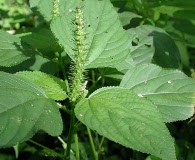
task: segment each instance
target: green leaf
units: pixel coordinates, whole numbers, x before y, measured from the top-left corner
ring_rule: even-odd
[[[38,70],[45,73],[53,75],[55,75],[57,71],[58,73],[59,68],[57,64],[47,59],[42,57],[39,55],[34,55],[36,56],[32,57],[29,59],[16,66],[14,66],[6,68],[4,66],[3,71],[5,72],[12,73],[16,73],[16,72],[28,70],[33,71],[33,70],[36,71]]]
[[[163,69],[160,67],[151,64],[149,65],[142,65],[131,69],[126,73],[121,82],[120,86],[130,89],[141,96],[145,97],[153,102],[158,108],[163,118],[164,122],[170,122],[180,120],[184,120],[192,116],[194,112],[194,101],[195,85],[195,81],[187,76],[179,70],[171,70]]]
[[[54,0],[29,0],[31,8],[37,7],[39,12],[42,14],[46,21],[50,22],[53,16],[53,4]],[[70,9],[72,9],[76,7],[80,2],[80,0],[68,1],[70,0],[60,0],[59,3],[59,13],[62,14],[65,12],[66,12]]]
[[[15,36],[11,35],[8,33],[2,30],[0,30],[0,66],[8,67],[13,66],[19,64],[24,61],[30,58],[31,54],[32,54],[32,50],[27,46],[27,44],[22,43],[20,39]]]
[[[185,19],[191,20],[195,20],[195,16],[193,15],[195,15],[195,11],[193,10],[181,10],[174,12],[173,16],[178,19],[184,19],[187,20]]]
[[[178,68],[180,63],[180,56],[179,51],[177,47],[174,42],[164,30],[159,28],[147,25],[143,25],[141,26],[140,26],[135,29],[131,29],[128,31],[133,38],[132,41],[132,57],[136,64],[140,65],[141,64],[146,64],[151,62],[160,65],[161,67],[170,68]]]
[[[121,21],[123,26],[125,26],[131,23],[129,22],[134,18],[141,18],[143,17],[139,15],[132,12],[129,12],[125,11],[123,12],[119,13],[121,12],[117,13],[119,14],[119,17]]]
[[[165,160],[176,160],[173,140],[161,118],[156,106],[146,99],[141,97],[127,89],[115,87],[108,87],[97,90],[92,95],[91,93],[90,97],[80,101],[76,106],[75,111],[76,116],[80,121],[93,130],[97,131],[101,135],[115,142],[131,148],[145,153],[149,153]]]
[[[129,37],[123,29],[117,14],[112,5],[108,0],[101,1],[93,0],[86,0],[81,3],[85,21],[86,41],[85,45],[87,49],[86,54],[86,59],[85,67],[87,68],[106,67],[110,67],[123,61],[127,56],[129,52]],[[75,49],[74,36],[73,32],[75,27],[72,23],[74,14],[73,12],[65,12],[63,15],[58,17],[53,20],[52,19],[51,28],[54,34],[59,41],[59,42],[64,48],[68,55],[74,60],[75,51],[72,49]]]
[[[115,65],[115,68],[119,71],[123,73],[126,73],[130,68],[135,66],[135,64],[131,56],[132,55],[128,55],[128,56],[124,61],[120,63]]]
[[[194,8],[195,10],[195,5],[194,0],[182,1],[184,0],[174,0],[170,1],[164,1],[164,3],[163,4],[167,6],[176,6],[177,7],[189,9]]]
[[[136,27],[138,28],[133,28],[129,30],[128,31],[128,32],[130,35],[132,41],[131,46],[131,57],[133,58],[133,62],[137,65],[146,64],[151,63],[155,52],[155,49],[153,45],[153,37],[146,35],[148,34],[143,34],[142,28],[140,27]]]
[[[12,75],[4,72],[0,72],[0,148],[3,148],[13,146],[19,142],[20,143],[29,139],[34,135],[37,131],[42,130],[46,132],[50,135],[55,136],[61,134],[63,126],[60,114],[56,103],[52,100],[47,98],[44,91],[40,88],[34,84],[26,80],[15,75]]]
[[[120,82],[123,77],[125,75],[121,73],[123,72],[120,72],[114,68],[101,68],[99,69],[98,69],[101,74],[101,76],[106,77],[112,78],[118,80],[120,80]]]
[[[48,74],[38,71],[31,72],[29,71],[22,71],[24,72],[20,72],[16,73],[17,76],[22,77],[34,83],[40,87],[44,90],[48,98],[51,98],[55,100],[63,100],[67,98],[67,96],[65,92],[63,90],[61,86],[62,80],[58,78]]]
[[[151,155],[149,156],[144,160],[162,160],[154,156]]]
[[[55,39],[51,31],[52,30],[50,30],[46,28],[41,28],[43,29],[35,30],[34,32],[27,35],[20,35],[21,40],[28,44],[33,48],[36,49],[44,55],[42,56],[48,57],[46,58],[52,59],[54,58],[54,54],[59,47],[60,50],[60,48],[57,44]]]

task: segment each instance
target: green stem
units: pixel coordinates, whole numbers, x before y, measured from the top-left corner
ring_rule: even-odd
[[[94,70],[91,71],[92,82],[94,85],[95,81],[95,74]]]
[[[67,145],[64,141],[59,135],[58,138],[62,144],[63,148],[66,149],[67,147]]]
[[[71,115],[70,126],[68,136],[67,147],[66,154],[66,158],[69,159],[70,159],[70,152],[71,148],[72,138],[74,133],[74,129],[76,118],[74,112],[74,108],[72,105],[71,111]]]
[[[74,133],[75,147],[76,156],[76,160],[80,160],[79,149],[78,137],[77,133]]]
[[[95,149],[95,147],[92,136],[91,131],[87,126],[87,130],[90,142],[91,145],[94,158],[94,160],[98,160],[98,155]]]
[[[94,82],[93,83],[93,84],[88,90],[90,94],[96,86],[97,83],[101,80],[102,76],[98,77],[98,79]]]
[[[64,159],[64,155],[62,155],[47,147],[34,141],[30,139],[29,141],[28,139],[29,142],[33,144],[46,150],[46,151],[50,151],[48,152],[53,153],[51,154],[57,156],[61,158],[63,157]]]
[[[98,147],[98,153],[102,152],[101,151],[101,148],[103,144],[104,140],[104,137],[103,136]]]
[[[69,114],[71,114],[71,111],[64,106],[58,108]]]

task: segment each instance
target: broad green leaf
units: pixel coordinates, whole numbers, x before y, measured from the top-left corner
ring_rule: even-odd
[[[55,57],[54,53],[59,50],[60,53],[62,49],[58,46],[54,37],[51,31],[52,30],[50,30],[46,28],[41,28],[43,29],[36,30],[33,32],[27,35],[22,35],[24,34],[19,35],[22,41],[23,41],[28,44],[33,48],[36,49],[43,54],[43,57],[47,57],[49,59],[53,59]]]
[[[53,4],[54,0],[30,0],[30,4],[31,8],[37,7],[39,12],[42,14],[46,21],[51,21],[51,20],[53,17]],[[74,8],[80,3],[80,0],[68,1],[70,0],[59,0],[59,13],[62,14],[65,12]]]
[[[123,1],[123,0],[122,1],[116,0],[111,0],[111,1],[115,7],[119,8],[123,8],[127,3],[127,1]]]
[[[30,72],[32,71],[22,71],[24,72],[20,72],[16,73],[17,76],[22,77],[34,83],[40,87],[44,90],[48,98],[51,98],[55,100],[62,100],[66,99],[67,96],[60,85],[62,82],[62,80],[58,79],[58,78],[48,74],[38,71]]]
[[[106,77],[112,78],[118,80],[120,80],[120,82],[124,75],[123,73],[118,71],[117,69],[113,68],[101,68],[99,69],[98,69],[101,75],[101,76]]]
[[[16,36],[11,35],[8,33],[2,30],[0,30],[0,66],[8,67],[13,66],[19,64],[24,61],[31,57],[32,52],[31,48],[26,44],[21,41],[19,37],[18,39]]]
[[[160,1],[152,0],[145,0],[149,8],[157,7],[158,6],[162,6],[169,7],[169,6],[173,7],[173,6],[181,8],[185,8],[188,9],[186,8],[192,9],[190,8],[195,8],[195,5],[194,0],[182,1],[184,0],[173,0],[169,1],[165,0]]]
[[[116,12],[109,0],[100,1],[94,0],[86,0],[81,3],[85,21],[86,41],[84,44],[87,48],[86,55],[86,60],[85,67],[87,68],[106,67],[110,67],[123,61],[127,56],[129,52],[129,38],[125,31],[122,27],[120,21]],[[75,50],[74,52],[75,47],[74,36],[73,32],[75,26],[72,24],[74,13],[69,11],[64,13],[63,15],[56,18],[51,22],[51,28],[54,34],[59,41],[59,42],[64,48],[67,53],[74,61],[75,55]]]
[[[191,8],[195,9],[195,5],[194,0],[182,1],[184,0],[173,0],[171,1],[164,1],[163,4],[167,6],[173,6],[189,9],[193,9]]]
[[[177,41],[176,44],[180,52],[181,60],[182,65],[189,67],[190,65],[190,55],[188,53],[188,46],[184,43],[180,41]]]
[[[39,4],[40,0],[29,0],[29,3],[31,8],[35,7]]]
[[[143,97],[145,97],[153,102],[158,108],[163,118],[164,122],[169,122],[181,120],[184,120],[192,116],[194,112],[194,103],[195,85],[195,81],[187,76],[179,70],[173,70],[163,69],[160,67],[150,64],[152,65],[142,65],[131,69],[126,73],[121,82],[120,86],[127,88],[138,94]]]
[[[128,31],[131,37],[133,33],[132,46],[132,54],[131,52],[132,57],[136,64],[146,64],[150,62],[160,65],[161,67],[170,68],[178,68],[179,66],[180,60],[180,56],[179,51],[177,47],[174,42],[164,30],[159,28],[147,25],[143,25],[133,29],[131,29]]]
[[[149,153],[165,160],[176,160],[173,140],[161,118],[156,106],[145,98],[143,98],[127,89],[115,87],[107,87],[98,90],[91,94],[90,97],[82,100],[76,105],[75,112],[77,118],[88,127],[93,130],[107,138],[115,142],[125,146],[145,153]]]
[[[144,160],[162,160],[154,156],[151,155],[149,156]]]
[[[181,8],[173,6],[169,6],[161,5],[152,9],[153,10],[159,12],[161,14],[165,14],[172,17],[174,13],[180,10],[181,10]]]
[[[146,35],[148,34],[143,34],[142,28],[140,27],[136,27],[138,28],[133,28],[129,30],[128,31],[128,32],[130,35],[132,41],[131,44],[131,56],[133,60],[133,61],[136,65],[145,64],[151,63],[155,52],[155,49],[153,45],[153,37]]]
[[[57,64],[47,59],[42,57],[39,55],[34,55],[36,56],[32,57],[29,59],[16,66],[14,66],[6,68],[4,66],[3,71],[5,72],[12,73],[16,73],[16,72],[29,70],[34,71],[34,70],[36,71],[38,70],[48,74],[55,75],[56,73],[59,69]]]
[[[195,29],[195,24],[188,20],[182,19],[178,20],[176,20],[178,21],[173,24],[174,29],[178,30],[179,31],[183,34],[191,35],[195,37],[195,31],[194,27]],[[193,43],[195,42],[190,42]]]
[[[115,65],[115,68],[119,71],[123,73],[126,73],[130,68],[135,66],[135,64],[131,56],[132,55],[128,55],[128,56],[124,61],[120,63]]]
[[[129,12],[126,11],[122,12],[120,13],[119,11],[118,15],[119,13],[119,17],[123,26],[125,27],[126,25],[130,24],[130,21],[134,18],[141,18],[143,17],[139,15],[132,12]]]
[[[195,16],[193,15],[195,15],[195,11],[193,10],[181,10],[174,12],[173,16],[178,19],[184,19],[187,20],[185,19],[191,20],[195,20]]]
[[[10,147],[16,144],[27,140],[31,138],[37,131],[42,130],[46,132],[50,135],[55,136],[59,135],[62,131],[62,126],[63,128],[61,117],[58,108],[56,104],[52,99],[48,99],[44,91],[40,88],[34,84],[26,80],[15,75],[12,75],[4,72],[0,72],[0,148]]]

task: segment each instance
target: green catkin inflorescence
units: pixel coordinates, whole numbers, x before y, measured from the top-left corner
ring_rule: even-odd
[[[75,60],[72,68],[71,81],[71,85],[70,100],[73,102],[75,102],[82,96],[83,92],[83,84],[85,79],[84,76],[85,71],[86,53],[86,46],[85,48],[86,35],[84,31],[85,25],[83,14],[83,11],[81,10],[81,6],[77,6],[75,10],[75,18],[73,24],[75,25],[74,36],[75,48],[73,49],[75,52],[74,60]]]
[[[52,10],[53,14],[53,18],[59,16],[59,0],[54,0],[53,3],[53,12]]]

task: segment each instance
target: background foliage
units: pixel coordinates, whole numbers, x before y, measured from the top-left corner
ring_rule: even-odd
[[[164,0],[159,1],[153,0],[111,0],[117,11],[124,29],[128,30],[132,40],[131,45],[131,54],[134,62],[131,66],[138,64],[147,64],[152,63],[167,68],[174,68],[182,70],[189,76],[195,78],[195,29],[195,4],[194,0],[183,1],[181,0],[174,0],[170,1]],[[38,9],[34,7],[38,1],[31,1],[31,7],[28,1],[22,0],[0,0],[0,28],[7,31],[14,31],[17,36],[22,38],[22,43],[27,45],[23,52],[37,52],[36,56],[30,58],[27,56],[22,57],[25,61],[20,64],[15,66],[18,63],[16,58],[10,60],[10,67],[6,66],[1,67],[1,70],[11,73],[23,70],[37,71],[42,71],[61,78],[63,76],[55,62],[56,55],[52,53],[62,50],[61,46],[55,45],[55,39],[49,29],[49,25],[47,21],[52,18],[48,16],[45,21]],[[176,142],[176,148],[178,160],[191,160],[195,159],[195,149],[194,128],[195,122],[192,116],[192,118],[182,122],[166,123],[169,129]],[[126,148],[108,140],[104,140],[103,147],[100,151],[101,159],[113,159],[157,160],[157,158]],[[14,159],[14,154],[19,152],[19,159],[34,159],[38,157],[46,160],[50,155],[50,159],[58,159],[51,157],[56,153],[49,153],[46,149],[40,152],[40,148],[27,141],[21,144],[18,149],[6,149],[0,150],[0,159]],[[108,68],[102,69],[94,69],[90,70],[89,75],[90,83],[95,85],[89,91],[90,93],[104,85],[118,85],[121,78],[121,73],[116,70]],[[54,138],[47,135],[40,131],[33,139],[57,151],[61,152],[61,143]],[[90,149],[85,129],[81,127],[80,134],[82,159],[92,158],[89,151]],[[59,97],[53,97],[59,101],[63,95],[60,86],[60,81],[58,86],[52,86],[59,90]],[[125,62],[123,65],[116,66],[119,71],[126,72]],[[67,64],[63,64],[67,67],[70,60],[66,54],[62,53]],[[94,131],[95,142],[100,144],[100,138]],[[95,84],[92,82],[101,75],[102,79]],[[15,36],[14,43],[21,45]],[[47,96],[54,96],[49,90]],[[26,72],[17,73],[22,77]],[[65,127],[64,136],[67,136],[67,130]],[[115,78],[115,80],[110,81],[110,77]],[[61,11],[68,9],[62,7]],[[35,78],[34,81],[40,84],[42,82],[37,82]],[[44,84],[46,89],[48,84]],[[38,76],[39,72],[34,73]],[[32,49],[30,48],[36,48],[36,51]],[[40,5],[44,5],[44,1]],[[2,38],[4,35],[0,33]],[[4,61],[1,57],[0,61]],[[53,82],[47,82],[50,84]]]

